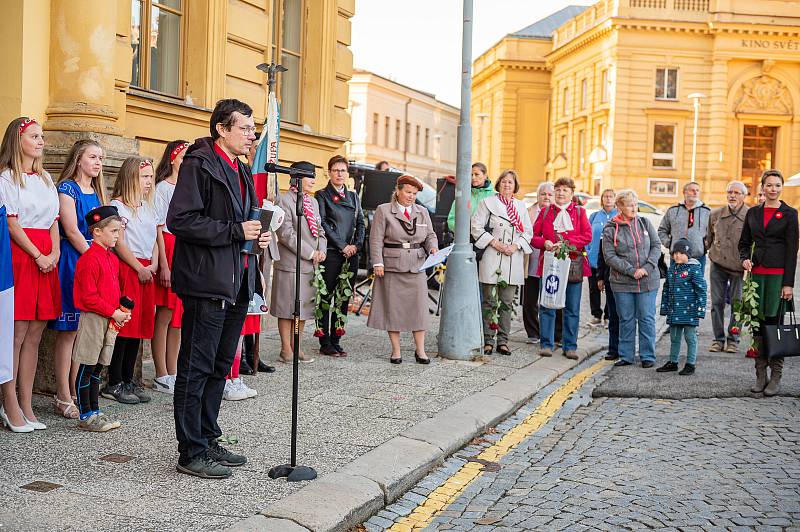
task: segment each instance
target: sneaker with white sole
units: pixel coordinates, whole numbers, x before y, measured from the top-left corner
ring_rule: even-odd
[[[162,377],[158,377],[153,380],[153,391],[162,393],[167,394],[174,395],[174,381],[170,375],[167,375]]]
[[[248,398],[253,398],[257,396],[258,392],[254,389],[248,387],[241,377],[235,380],[239,381],[238,382],[238,386],[247,394]]]
[[[247,392],[243,390],[239,384],[235,382],[236,379],[227,379],[225,385],[223,393],[223,400],[236,401],[243,400],[249,398]]]
[[[602,322],[601,318],[594,317],[589,321],[589,325],[593,327],[598,326],[602,324]]]

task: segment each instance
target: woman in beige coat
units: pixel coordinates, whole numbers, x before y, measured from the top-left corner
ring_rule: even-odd
[[[485,199],[481,202],[471,220],[471,233],[477,248],[485,250],[478,267],[479,278],[482,294],[484,346],[484,354],[490,354],[494,348],[495,334],[497,337],[497,352],[504,355],[511,355],[508,344],[512,313],[518,288],[525,283],[525,255],[531,254],[532,223],[524,203],[513,196],[519,191],[519,180],[514,170],[505,170],[495,182],[496,194]],[[500,308],[496,317],[493,311],[498,303]]]
[[[299,220],[296,210],[297,192],[294,188],[279,195],[278,204],[285,212],[284,221],[276,233],[279,250],[279,258],[273,265],[273,278],[271,296],[270,313],[278,319],[278,328],[281,340],[280,361],[288,363],[292,361],[292,331],[295,294],[295,282],[298,221],[301,238],[300,257],[301,261],[300,278],[300,333],[302,333],[305,320],[314,319],[314,309],[315,289],[312,285],[314,268],[325,259],[327,243],[320,220],[318,203],[312,194],[315,180],[311,178],[303,178],[302,183],[304,210],[304,219]],[[314,170],[312,163],[298,162],[291,166],[307,170]],[[302,362],[314,362],[301,351],[299,357]]]
[[[379,206],[376,210],[370,229],[370,256],[376,278],[374,289],[374,296],[367,324],[369,327],[388,331],[392,348],[391,363],[398,364],[402,362],[400,347],[400,331],[412,331],[416,347],[415,358],[419,364],[428,364],[430,360],[425,351],[425,334],[429,319],[427,280],[424,272],[418,272],[428,254],[437,252],[438,243],[429,214],[425,208],[415,204],[416,195],[423,187],[422,183],[414,177],[405,175],[398,178],[396,189],[390,202]]]

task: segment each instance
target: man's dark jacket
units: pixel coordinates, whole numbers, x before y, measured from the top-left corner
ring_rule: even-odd
[[[173,291],[181,296],[224,300],[231,304],[235,303],[243,281],[248,282],[248,298],[252,298],[257,266],[254,256],[249,256],[248,279],[244,279],[244,256],[240,251],[244,236],[242,225],[250,208],[256,201],[252,177],[249,167],[241,162],[237,163],[246,185],[246,194],[242,199],[240,179],[214,150],[212,138],[199,138],[188,149],[179,170],[179,177],[167,216],[167,227],[176,236],[171,282]]]
[[[365,225],[363,211],[357,193],[346,189],[344,196],[340,195],[329,181],[327,186],[316,192],[315,196],[318,202],[321,221],[327,240],[327,258],[340,257],[344,260],[341,252],[345,246],[351,244],[357,247],[358,252],[362,252],[365,236]]]

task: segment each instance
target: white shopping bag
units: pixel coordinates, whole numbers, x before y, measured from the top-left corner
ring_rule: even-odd
[[[546,251],[544,254],[543,267],[540,285],[539,305],[551,309],[561,309],[565,307],[566,293],[570,266],[570,262],[569,258],[561,259],[556,259],[554,252]]]

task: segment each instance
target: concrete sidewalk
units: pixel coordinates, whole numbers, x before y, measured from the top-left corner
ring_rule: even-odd
[[[341,359],[317,356],[314,364],[301,365],[299,463],[315,467],[321,477],[315,482],[291,484],[267,478],[269,467],[289,461],[291,367],[280,363],[276,374],[245,379],[260,392],[256,399],[223,403],[219,425],[239,442],[227,446],[250,460],[227,481],[206,481],[177,474],[171,397],[157,393],[150,404],[128,406],[101,400],[103,408],[123,421],[122,429],[99,435],[78,431],[75,422],[54,415],[49,397],[36,397],[34,409],[49,429],[23,436],[0,431],[0,489],[3,493],[0,526],[15,530],[216,530],[234,526],[241,529],[254,525],[265,530],[332,530],[355,524],[410,486],[443,458],[509,414],[542,387],[578,363],[559,356],[542,360],[536,346],[524,343],[525,333],[516,319],[511,343],[512,356],[493,355],[479,362],[455,362],[435,358],[428,367],[413,363],[410,335],[403,335],[404,363],[398,366],[388,364],[389,343],[385,333],[366,328],[364,317],[352,318],[343,342],[351,356]],[[582,329],[581,357],[599,350],[606,341],[606,329]],[[273,323],[262,338],[262,352],[274,361],[278,343]],[[437,320],[433,318],[427,342],[429,353],[435,353]],[[306,335],[302,343],[307,354],[316,353],[316,339]],[[269,521],[258,512],[282,518]],[[51,491],[35,491],[22,486],[47,488]]]

